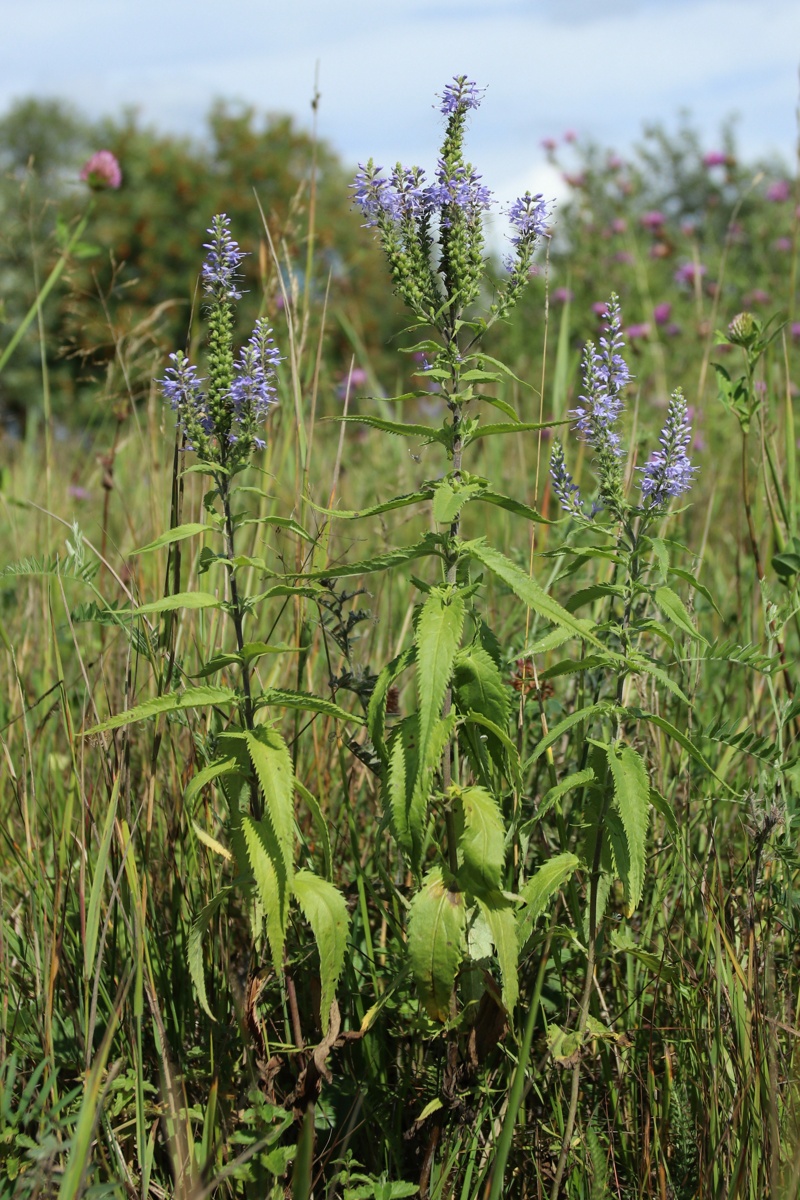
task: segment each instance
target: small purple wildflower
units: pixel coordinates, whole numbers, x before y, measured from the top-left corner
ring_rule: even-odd
[[[659,229],[665,224],[665,218],[663,213],[657,210],[653,210],[645,213],[641,216],[640,221],[641,225],[646,229],[655,230]]]
[[[729,160],[728,156],[725,152],[712,150],[705,153],[702,160],[704,166],[708,168],[723,165],[728,165]]]
[[[776,180],[768,186],[765,193],[767,200],[776,203],[781,203],[785,202],[790,198],[791,192],[791,188],[788,180]]]
[[[686,401],[681,391],[677,390],[670,399],[667,417],[659,439],[661,448],[654,451],[646,465],[637,469],[642,472],[641,489],[643,502],[649,510],[665,507],[669,500],[689,491],[695,470],[685,451],[691,440],[691,427],[688,416]]]
[[[69,496],[77,501],[82,502],[87,501],[91,499],[91,492],[84,488],[78,485],[70,484],[67,490]]]
[[[626,265],[631,265],[635,262],[633,255],[627,251],[619,251],[614,254],[613,259],[615,262]]]
[[[672,310],[672,306],[670,302],[661,302],[654,306],[653,314],[655,322],[659,326],[667,324],[670,320]]]
[[[618,234],[626,233],[627,227],[627,222],[624,218],[618,217],[612,220],[611,226],[613,233]]]
[[[366,165],[359,164],[359,169],[351,186],[354,190],[354,203],[360,207],[365,218],[364,227],[373,227],[377,224],[379,216],[394,209],[389,181],[381,175],[383,168],[374,164],[371,158]]]
[[[230,235],[230,219],[225,213],[214,216],[208,231],[212,241],[203,245],[208,252],[202,267],[202,279],[205,292],[219,301],[237,300],[241,298],[241,292],[237,290],[238,268],[246,255]]]
[[[430,212],[432,198],[430,190],[425,185],[425,175],[423,169],[418,167],[407,167],[398,163],[392,172],[390,189],[384,194],[386,209],[395,220],[425,216]]]
[[[479,88],[475,82],[471,81],[465,76],[455,76],[452,83],[446,85],[441,98],[440,111],[445,115],[451,115],[459,111],[465,112],[470,109],[478,109],[486,88]]]
[[[94,152],[83,166],[79,176],[80,180],[87,183],[94,190],[117,190],[121,186],[122,176],[120,165],[116,157],[111,151],[105,149]]]
[[[793,322],[790,327],[790,331],[792,338],[796,340],[800,340],[800,322]]]
[[[520,242],[537,237],[546,236],[548,212],[546,203],[541,193],[532,196],[529,191],[523,196],[517,198],[506,211],[512,230],[511,241],[515,246],[519,246]]]
[[[778,237],[773,244],[773,248],[782,253],[790,252],[792,248],[792,242],[790,238],[786,237]]]
[[[594,314],[600,318],[607,318],[608,314],[608,306],[607,302],[594,302],[591,307]]]
[[[552,294],[552,298],[555,303],[564,304],[571,302],[574,297],[574,293],[570,288],[564,287],[555,288]]]
[[[557,140],[551,137],[546,137],[541,140],[540,145],[546,152],[551,153],[555,151],[557,147]]]
[[[649,323],[643,322],[644,323],[632,324],[625,329],[625,333],[631,342],[644,339],[650,336],[651,327]]]

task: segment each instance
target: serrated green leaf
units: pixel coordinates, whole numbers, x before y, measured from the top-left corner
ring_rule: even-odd
[[[235,759],[229,757],[216,760],[209,764],[194,775],[185,788],[183,796],[184,804],[190,814],[193,812],[193,803],[195,798],[202,790],[208,784],[218,777],[239,771],[239,765]]]
[[[509,1016],[513,1014],[519,995],[518,963],[519,951],[515,914],[511,903],[501,893],[490,896],[478,897],[477,901],[490,930],[501,973],[503,1002]]]
[[[320,805],[316,797],[295,776],[294,783],[294,788],[305,802],[311,813],[315,829],[322,848],[323,861],[326,878],[332,879],[332,859],[329,829]]]
[[[436,867],[427,875],[421,889],[411,902],[408,926],[408,947],[412,973],[418,986],[420,998],[430,1016],[446,1022],[450,1016],[450,1002],[456,975],[465,953],[465,924],[466,912],[464,895],[455,889],[451,881],[444,878],[441,868]]]
[[[483,490],[473,497],[476,501],[488,503],[533,522],[538,523],[551,524],[552,522],[527,504],[491,490]]]
[[[364,720],[361,716],[349,712],[333,702],[321,697],[308,693],[299,692],[287,689],[267,688],[256,703],[256,709],[267,705],[318,713],[360,725],[364,725]]]
[[[295,873],[292,883],[294,894],[303,913],[311,928],[319,951],[321,989],[320,1014],[323,1036],[328,1032],[331,1006],[345,957],[349,920],[346,901],[339,891],[331,882],[302,869]]]
[[[152,541],[140,547],[129,552],[133,556],[151,552],[185,539],[209,532],[214,532],[213,527],[200,523],[188,523],[168,530]]]
[[[502,814],[495,798],[483,787],[473,786],[462,790],[460,796],[464,825],[459,841],[459,851],[463,861],[463,874],[465,882],[477,884],[480,888],[490,891],[500,891],[505,852],[505,830]]]
[[[132,708],[119,713],[96,726],[84,731],[81,735],[85,737],[101,732],[118,728],[168,712],[198,707],[203,707],[219,704],[231,704],[238,700],[237,693],[231,688],[202,686],[186,688],[183,692],[164,695],[154,698]]]
[[[369,701],[367,713],[367,726],[374,750],[386,766],[388,759],[385,742],[385,727],[387,700],[389,690],[401,673],[415,661],[416,649],[412,647],[407,649],[386,665],[380,672]]]
[[[614,705],[607,701],[602,701],[598,703],[576,710],[564,718],[550,729],[547,735],[540,740],[532,754],[523,766],[525,772],[551,746],[569,729],[580,722],[589,721],[591,718],[609,713],[614,710]]]
[[[681,568],[671,567],[671,573],[684,581],[707,600],[717,613],[721,615],[720,610],[713,597],[709,589],[704,585],[700,583],[696,576],[687,570]]]
[[[259,899],[265,913],[267,933],[273,966],[279,978],[283,977],[283,953],[289,904],[290,885],[282,848],[278,842],[271,824],[265,820],[257,821],[248,814],[242,814],[241,827],[248,861],[257,887]]]
[[[201,1007],[211,1019],[215,1020],[209,1006],[203,965],[202,948],[203,938],[214,915],[228,895],[234,890],[229,886],[221,889],[200,912],[192,923],[187,942],[187,958],[190,975]]]
[[[367,415],[330,416],[322,419],[344,423],[357,423],[398,436],[421,438],[428,442],[443,441],[444,430],[424,425],[391,421],[380,417]],[[431,372],[426,373],[429,377]]]
[[[294,859],[294,810],[293,795],[295,783],[291,757],[286,743],[278,731],[267,726],[259,726],[255,731],[245,731],[244,738],[249,756],[264,799],[264,817],[269,823],[279,846],[287,879],[291,879]]]
[[[519,946],[524,946],[531,934],[536,921],[553,895],[570,877],[578,866],[580,861],[574,854],[564,853],[555,856],[544,863],[525,885],[521,892],[524,904],[517,914],[516,921]]]
[[[595,776],[592,768],[587,768],[567,776],[547,791],[543,797],[531,821],[526,823],[522,830],[531,827],[546,814],[561,797],[574,788],[584,787],[593,782]]]
[[[330,566],[302,577],[311,580],[319,579],[344,578],[368,574],[390,569],[397,565],[422,557],[440,553],[438,537],[432,534],[427,534],[412,546],[386,552],[361,561],[341,566]],[[273,589],[269,594],[275,594]]]
[[[602,644],[593,632],[594,626],[593,622],[576,618],[539,587],[528,574],[497,550],[481,539],[469,544],[470,554],[500,579],[530,608],[545,619],[568,630],[573,635],[588,640],[603,650]]]
[[[317,512],[340,519],[353,520],[377,515],[412,505],[429,499],[431,494],[430,489],[426,489],[396,497],[388,501],[359,510],[350,510],[332,509],[317,505],[309,497],[307,500],[311,507]]]
[[[433,726],[440,719],[442,705],[452,672],[455,655],[460,643],[465,613],[464,599],[459,592],[449,592],[437,589],[428,595],[420,613],[416,628],[416,680],[418,700],[420,758],[424,757],[425,751]]]
[[[629,713],[639,719],[644,720],[658,727],[681,746],[700,765],[706,770],[723,786],[732,794],[733,790],[713,768],[695,744],[691,738],[662,716],[635,708],[629,708]]]
[[[661,586],[654,592],[654,600],[663,614],[692,638],[708,645],[708,640],[693,626],[689,613],[680,597],[669,587]]]
[[[650,785],[647,769],[641,756],[631,746],[615,744],[605,747],[614,784],[614,795],[626,836],[630,861],[628,879],[622,881],[625,886],[626,914],[630,918],[639,902],[643,891],[646,855],[646,843],[649,821]]]
[[[470,435],[465,440],[465,446],[483,437],[511,433],[516,433],[542,430],[569,423],[565,421],[551,421],[545,422],[509,422],[485,424],[480,426]]]

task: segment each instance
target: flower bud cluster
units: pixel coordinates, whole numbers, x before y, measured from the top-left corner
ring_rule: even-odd
[[[247,344],[235,359],[233,347],[233,302],[242,296],[238,288],[239,267],[245,255],[230,235],[228,217],[221,213],[214,218],[209,231],[212,240],[204,247],[208,252],[202,268],[203,287],[208,299],[208,381],[198,379],[196,368],[181,351],[170,356],[172,364],[161,381],[162,390],[176,412],[187,439],[187,447],[196,451],[201,460],[234,471],[245,466],[254,448],[263,448],[265,443],[259,432],[270,408],[276,401],[276,372],[280,357],[267,322],[259,318]]]

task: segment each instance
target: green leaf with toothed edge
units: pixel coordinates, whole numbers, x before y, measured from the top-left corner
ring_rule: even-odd
[[[311,927],[318,949],[320,964],[321,997],[320,1002],[320,1015],[323,1037],[328,1032],[331,1006],[343,964],[346,950],[349,921],[347,906],[343,895],[332,883],[306,870],[298,870],[294,876],[293,891],[302,912]]]
[[[169,712],[192,708],[239,702],[239,694],[229,687],[188,687],[182,692],[159,696],[109,718],[96,726],[82,732],[81,736],[85,737],[109,730],[119,728]]]
[[[230,886],[221,889],[198,914],[192,924],[187,943],[187,959],[190,975],[201,1007],[211,1020],[215,1020],[209,1005],[203,965],[202,948],[203,938],[214,915],[234,889]]]
[[[578,857],[570,853],[564,853],[555,856],[542,865],[520,891],[525,906],[517,913],[517,933],[520,946],[524,946],[531,934],[536,921],[553,895],[568,880],[580,863]]]
[[[512,903],[500,892],[477,897],[477,902],[490,931],[501,973],[503,1004],[511,1017],[519,996],[518,961],[519,953],[515,914]]]
[[[502,814],[496,799],[483,787],[473,786],[462,790],[459,797],[463,818],[463,827],[458,844],[459,853],[463,863],[460,873],[467,885],[473,880],[483,891],[500,891],[505,854],[505,829]]]
[[[649,823],[650,785],[648,773],[643,759],[632,747],[615,743],[605,747],[614,786],[614,796],[625,833],[629,857],[627,877],[622,879],[625,888],[626,916],[631,917],[640,900],[643,890],[646,856],[646,842]]]
[[[456,889],[453,880],[445,876],[441,868],[437,867],[428,873],[420,890],[411,902],[408,926],[408,949],[412,972],[419,991],[420,998],[430,1016],[443,1022],[449,1020],[451,997],[458,969],[465,956],[466,944],[465,934],[466,910],[464,894]]]
[[[460,643],[465,613],[464,597],[457,591],[437,588],[429,593],[418,618],[415,635],[416,653],[416,680],[418,700],[419,739],[420,753],[423,757],[434,724],[439,720],[445,693],[451,678],[455,657]]]

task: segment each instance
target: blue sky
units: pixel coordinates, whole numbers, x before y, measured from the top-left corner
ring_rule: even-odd
[[[346,160],[354,163],[371,155],[384,164],[401,159],[431,167],[440,130],[433,99],[453,74],[464,72],[488,88],[482,109],[472,124],[469,153],[499,198],[530,188],[553,196],[561,183],[545,162],[540,139],[571,129],[624,151],[650,119],[674,125],[679,108],[689,108],[712,148],[722,119],[737,112],[740,144],[746,156],[778,153],[790,164],[794,156],[800,56],[800,0],[392,0],[230,0],[216,4],[199,0],[0,0],[0,110],[23,95],[62,96],[94,116],[135,105],[147,121],[164,128],[200,135],[210,102],[218,97],[249,102],[269,111],[289,111],[308,125],[317,64],[320,90],[319,129]]]

